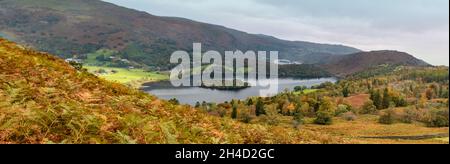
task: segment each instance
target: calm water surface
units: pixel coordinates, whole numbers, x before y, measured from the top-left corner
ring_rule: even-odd
[[[143,90],[162,99],[169,100],[175,98],[181,102],[179,103],[193,105],[197,102],[207,102],[222,103],[226,101],[230,101],[233,99],[241,99],[241,100],[256,96],[263,96],[261,97],[273,96],[286,90],[286,89],[291,91],[297,86],[305,86],[309,87],[320,84],[326,82],[336,82],[336,78],[322,78],[318,79],[279,79],[279,87],[278,91],[269,93],[265,95],[260,95],[260,90],[267,89],[263,87],[255,86],[244,89],[236,91],[228,91],[209,89],[194,87],[177,88],[170,85],[170,82],[166,82],[150,83],[144,85]]]

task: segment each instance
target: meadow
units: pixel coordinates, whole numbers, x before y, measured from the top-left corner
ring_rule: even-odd
[[[85,68],[91,73],[95,74],[100,77],[105,79],[106,80],[120,83],[128,85],[136,88],[137,87],[141,86],[141,84],[149,82],[153,82],[157,81],[168,80],[169,78],[168,74],[164,74],[156,72],[152,72],[146,71],[142,69],[136,69],[118,68],[99,66],[85,66],[82,68]]]

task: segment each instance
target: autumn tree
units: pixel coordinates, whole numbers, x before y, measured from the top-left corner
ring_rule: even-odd
[[[347,85],[343,88],[342,93],[344,97],[349,97],[350,91],[349,92],[349,88]]]
[[[435,91],[434,93],[433,89],[430,88],[426,90],[425,93],[427,99],[430,100],[434,98],[435,96]]]
[[[250,98],[247,102],[247,106],[251,106],[255,104],[254,103],[252,99]]]
[[[320,103],[320,106],[318,111],[317,112],[317,117],[314,122],[317,124],[326,125],[331,125],[333,120],[332,120],[335,114],[335,106],[332,101],[328,98],[323,98]]]
[[[264,104],[261,98],[258,98],[257,102],[256,103],[256,107],[255,107],[256,109],[255,114],[256,112],[256,116],[258,116],[266,114],[264,107]]]
[[[384,91],[382,101],[382,109],[386,109],[390,107],[391,103],[391,97],[389,93],[389,89],[387,88],[385,88]]]
[[[232,109],[231,117],[232,119],[236,119],[237,117],[237,105],[235,104],[233,104]]]
[[[383,105],[381,104],[383,104],[381,94],[379,90],[375,90],[377,91],[372,91],[371,94],[370,98],[373,102],[373,103],[378,110],[379,110],[383,109]]]

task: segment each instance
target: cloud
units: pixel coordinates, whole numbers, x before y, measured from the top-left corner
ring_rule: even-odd
[[[181,17],[209,23],[221,25],[251,33],[257,33],[270,35],[289,40],[300,40],[327,43],[344,44],[367,50],[392,49],[408,52],[428,62],[438,65],[449,65],[449,0],[319,0],[285,0],[281,1],[271,0],[247,0],[231,1],[209,0],[105,0],[123,6],[149,12],[156,15]]]

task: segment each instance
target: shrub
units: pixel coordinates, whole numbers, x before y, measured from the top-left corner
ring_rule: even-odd
[[[79,71],[81,71],[83,69],[83,65],[80,63],[72,61],[70,61],[69,64],[75,69]]]
[[[373,101],[369,100],[370,101],[365,102],[362,108],[362,111],[360,111],[364,114],[372,114],[376,112],[377,110],[376,106],[374,105]]]
[[[429,127],[449,127],[449,110],[447,109],[443,110],[432,111],[432,112],[430,120],[426,123]]]
[[[395,123],[395,111],[393,109],[389,109],[387,110],[381,115],[379,119],[379,123],[384,124],[391,124]]]
[[[179,105],[180,103],[178,99],[174,98],[173,98],[168,101],[168,102],[175,105]]]
[[[328,99],[330,98],[325,98],[321,101],[319,109],[316,115],[317,115],[317,117],[314,122],[317,124],[324,125],[331,125],[333,120],[333,118],[335,115],[335,111],[334,106],[331,100]]]
[[[331,115],[327,112],[320,111],[317,113],[317,117],[314,122],[314,123],[322,125],[331,125],[333,121],[332,118],[333,118],[332,115]]]
[[[252,119],[253,121],[253,116],[251,115],[249,110],[242,110],[239,116],[239,120],[244,123],[250,123],[251,121]]]
[[[276,126],[277,125],[281,122],[279,113],[278,112],[275,105],[270,105],[266,107],[265,112],[266,110],[266,115],[262,115],[260,120],[270,125]]]
[[[341,118],[342,118],[347,121],[353,121],[357,119],[357,116],[352,112],[346,112],[345,114],[344,112],[341,116]]]
[[[429,113],[429,112],[423,109],[419,109],[412,107],[413,108],[409,108],[405,109],[405,113],[401,120],[404,123],[411,123],[415,121],[423,122],[425,119],[426,121],[427,113]]]
[[[343,104],[342,104],[338,105],[338,106],[335,113],[336,116],[340,116],[342,114],[346,113],[350,111],[348,106]]]

